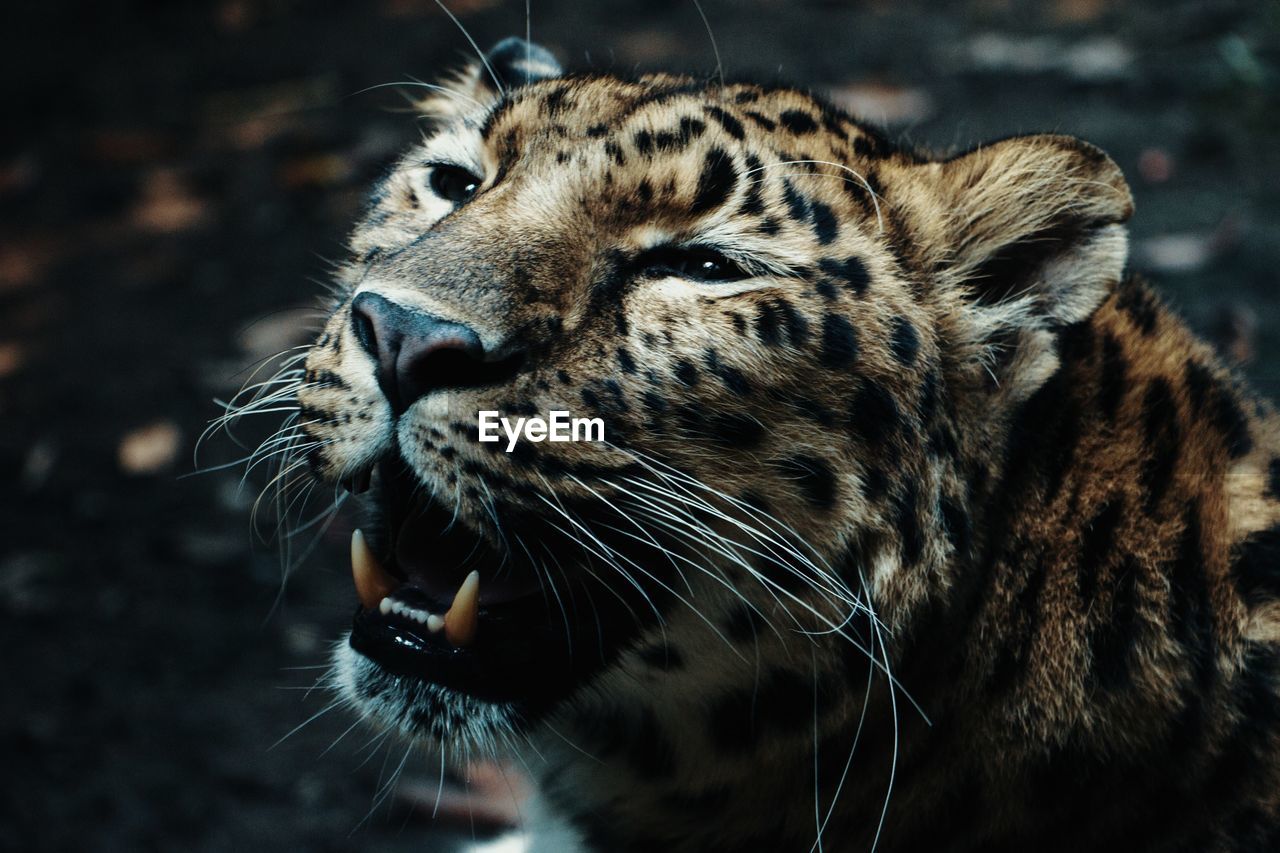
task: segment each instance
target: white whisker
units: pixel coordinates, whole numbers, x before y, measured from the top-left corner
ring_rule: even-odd
[[[790,165],[802,165],[806,164],[830,166],[841,170],[850,174],[860,185],[864,187],[871,198],[877,219],[878,230],[883,233],[884,229],[884,224],[880,204],[880,198],[865,176],[846,165],[831,161],[796,159],[767,164],[745,172],[744,176],[763,171],[767,169]],[[823,173],[809,172],[817,177]]]
[[[721,57],[715,37],[700,0],[693,0],[694,5],[702,21],[716,61],[716,74],[722,87],[725,85],[725,76]]]
[[[501,80],[492,67],[487,58],[467,29],[449,8],[444,4],[443,0],[435,0],[436,5],[443,11],[461,32],[470,45],[494,84],[499,94],[504,96],[505,90]]]

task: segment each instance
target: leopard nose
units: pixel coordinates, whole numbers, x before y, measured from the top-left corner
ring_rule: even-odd
[[[353,331],[361,346],[376,361],[376,375],[380,388],[396,413],[402,413],[420,398],[435,390],[476,385],[476,375],[485,373],[485,349],[479,335],[471,327],[407,308],[372,292],[362,292],[354,298],[351,308]]]

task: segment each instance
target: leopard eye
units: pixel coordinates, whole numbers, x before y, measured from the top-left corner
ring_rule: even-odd
[[[681,248],[675,247],[661,247],[644,253],[639,260],[638,264],[646,276],[674,275],[700,282],[718,282],[735,281],[751,277],[749,273],[727,256],[713,249],[702,247]]]
[[[441,164],[432,167],[429,181],[432,191],[442,198],[455,204],[460,204],[470,199],[478,189],[482,180],[461,167]]]

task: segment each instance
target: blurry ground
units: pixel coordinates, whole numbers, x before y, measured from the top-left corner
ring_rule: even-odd
[[[403,803],[369,812],[380,778],[404,753],[365,748],[369,735],[357,730],[321,757],[350,721],[332,713],[271,749],[273,743],[325,705],[324,695],[303,695],[333,638],[353,608],[341,520],[272,610],[280,590],[277,552],[250,539],[247,508],[262,479],[239,493],[236,471],[185,479],[196,435],[255,360],[302,340],[304,321],[369,180],[417,132],[392,89],[353,94],[373,85],[431,76],[463,55],[467,43],[429,0],[391,0],[347,6],[275,0],[174,3],[10,4],[0,45],[0,417],[0,542],[0,633],[5,687],[0,696],[0,848],[100,850],[444,850]],[[1033,6],[989,0],[940,4],[705,0],[728,73],[806,81],[915,142],[949,151],[1013,132],[1049,130],[1080,134],[1109,150],[1130,176],[1137,198],[1134,256],[1199,329],[1215,335],[1270,397],[1280,392],[1280,3],[1068,0]],[[624,70],[664,67],[709,72],[715,63],[695,8],[684,0],[579,3],[533,0],[533,33],[571,65]],[[483,46],[524,29],[522,2],[454,0],[452,6]],[[434,793],[432,768],[410,760],[410,780]],[[235,446],[220,441],[206,461],[229,461]]]

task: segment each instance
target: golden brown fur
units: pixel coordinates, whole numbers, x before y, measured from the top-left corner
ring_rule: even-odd
[[[1208,349],[1123,268],[1131,197],[1117,166],[1096,148],[1060,135],[1015,138],[941,161],[899,147],[801,91],[670,78],[549,77],[500,93],[474,68],[421,105],[437,128],[383,183],[355,234],[342,297],[308,360],[307,382],[299,391],[309,456],[319,476],[337,481],[397,448],[425,489],[456,508],[460,522],[501,548],[500,524],[545,515],[565,526],[585,506],[646,539],[625,552],[591,516],[602,541],[550,547],[564,580],[588,597],[632,585],[654,609],[593,675],[539,716],[408,685],[347,650],[339,655],[338,680],[365,712],[452,747],[483,749],[519,729],[547,797],[592,850],[808,850],[820,834],[824,850],[1270,850],[1277,840],[1280,602],[1280,442],[1272,409],[1249,398]],[[476,328],[488,347],[522,346],[531,365],[507,385],[428,395],[396,419],[351,331],[350,298],[365,291]],[[511,456],[474,442],[474,412],[581,409],[606,418],[609,444],[541,445]],[[627,266],[654,244],[714,244],[752,272],[741,284],[700,284]],[[484,180],[474,198],[454,208],[430,197],[425,177],[440,158],[460,158]],[[691,518],[683,534],[660,524],[662,506]]]

